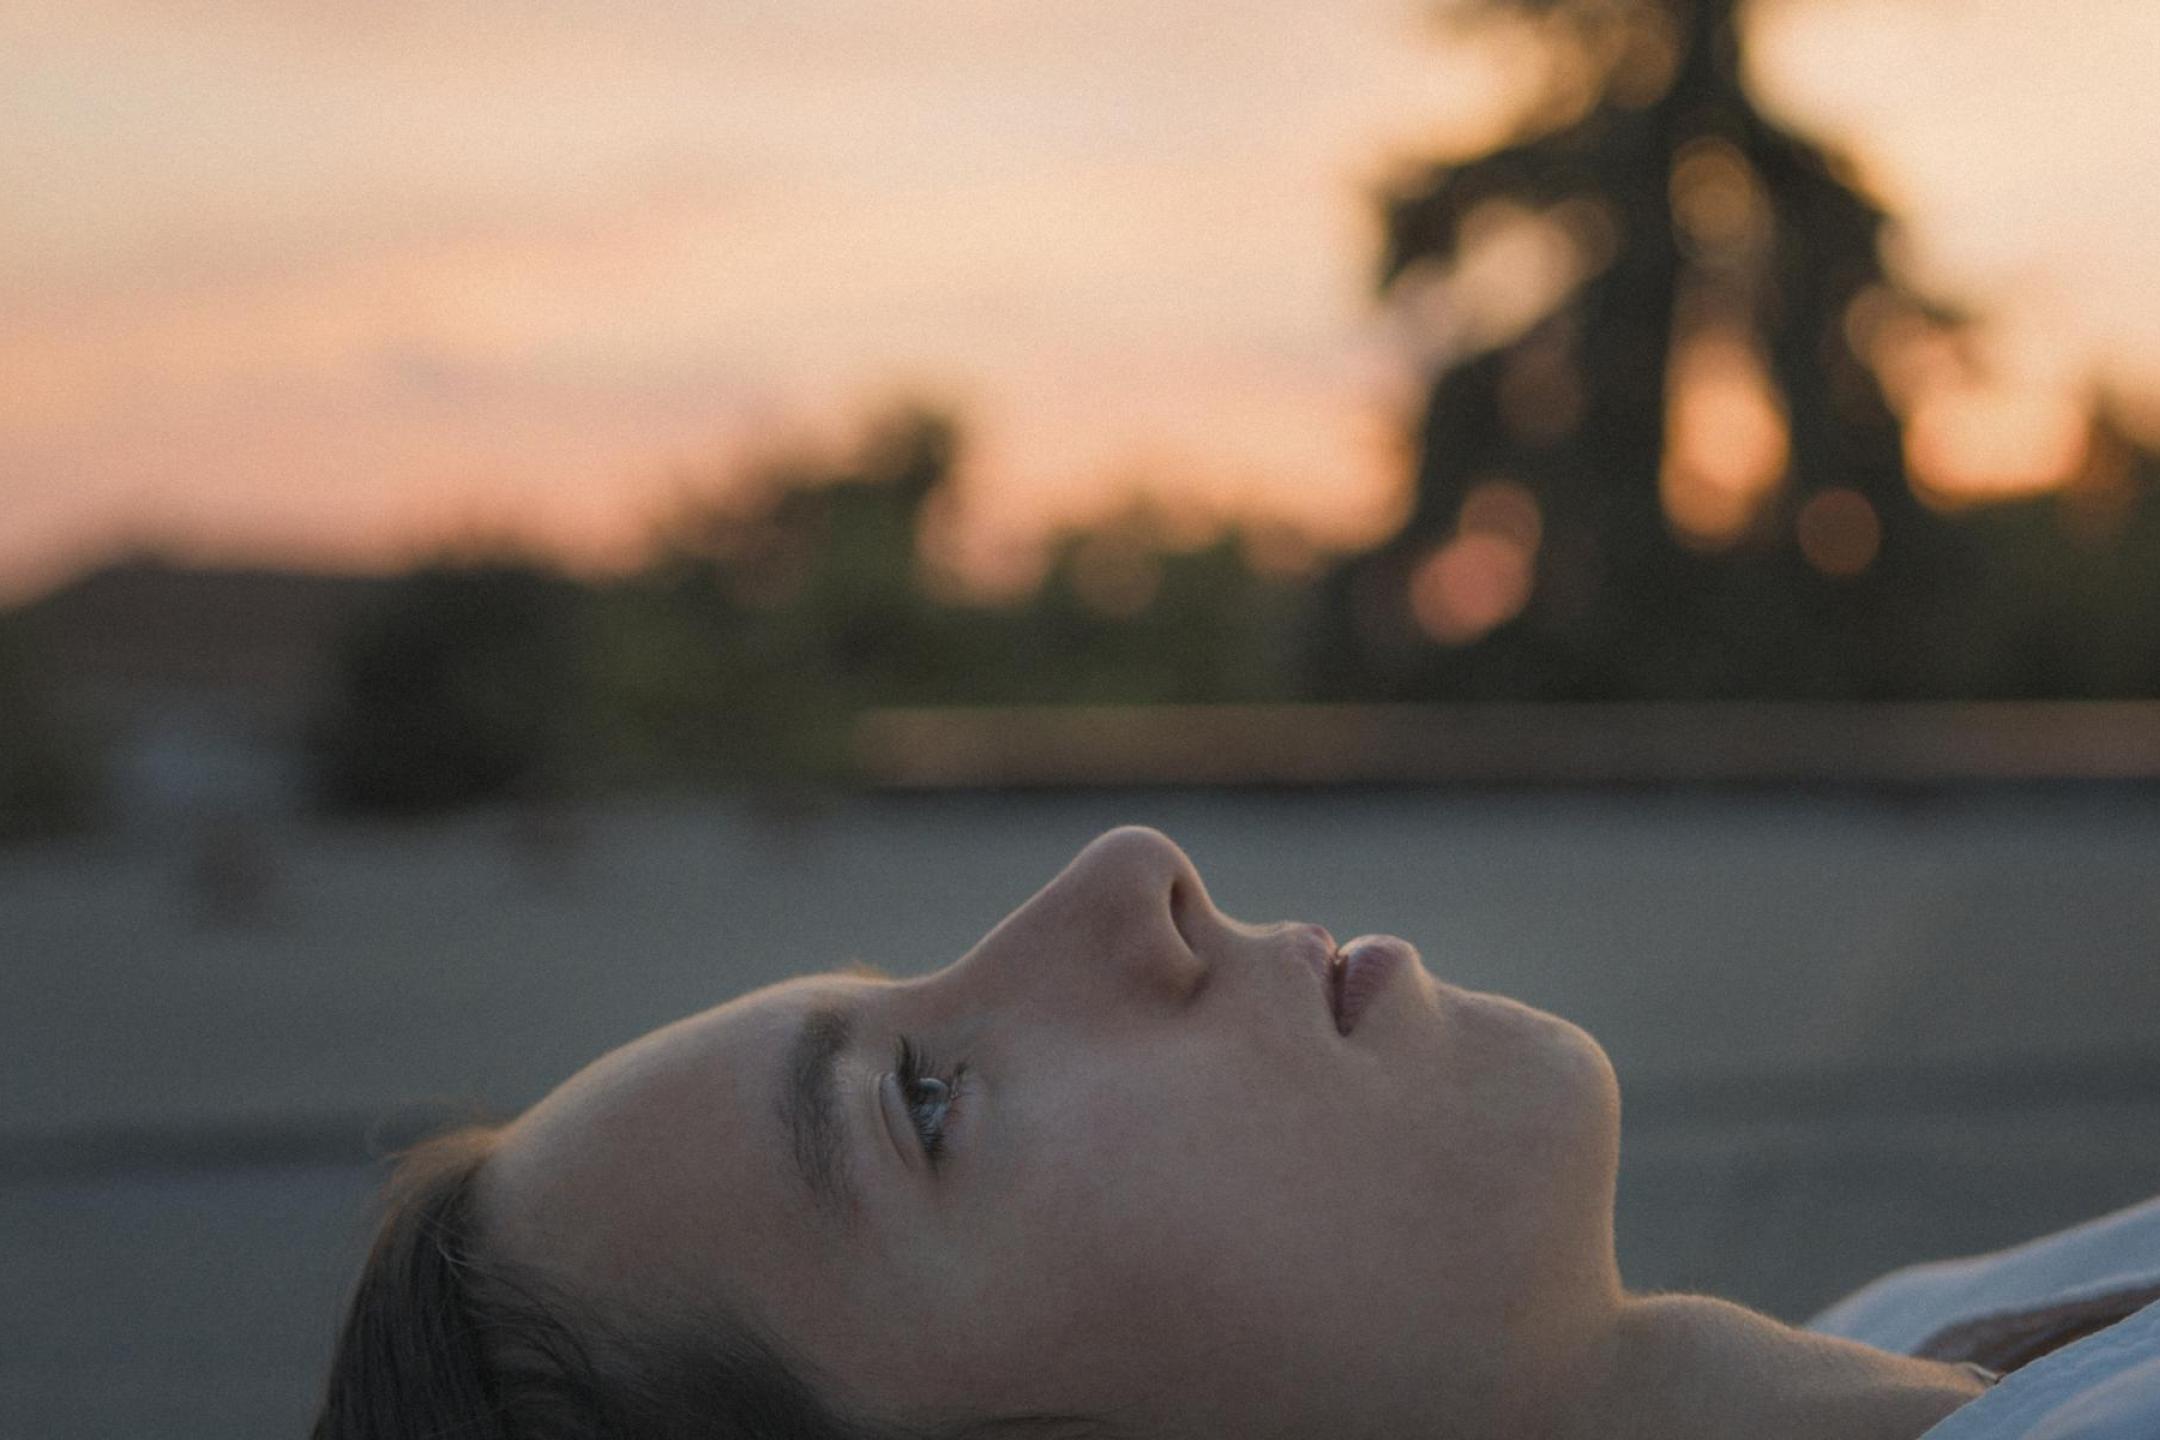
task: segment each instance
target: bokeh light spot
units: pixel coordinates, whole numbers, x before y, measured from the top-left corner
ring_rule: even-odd
[[[1434,551],[1412,574],[1410,585],[1411,610],[1420,628],[1435,642],[1452,645],[1468,644],[1519,614],[1528,602],[1533,582],[1532,553],[1512,538],[1489,530],[1465,530]]]
[[[1817,570],[1835,579],[1861,574],[1875,560],[1881,545],[1881,525],[1874,507],[1866,497],[1851,488],[1838,487],[1823,490],[1810,498],[1799,512],[1796,522],[1798,542],[1803,555]]]
[[[1761,187],[1745,157],[1727,140],[1705,137],[1687,143],[1676,158],[1670,182],[1672,212],[1684,236],[1705,257],[1732,258],[1755,253],[1769,237],[1770,218]]]
[[[2089,434],[2089,411],[2078,397],[2039,388],[1982,383],[1940,385],[1924,394],[1911,410],[1905,440],[1907,461],[1921,496],[1939,505],[2010,499],[2058,490],[2069,482],[2084,462]]]
[[[1676,347],[1667,381],[1667,437],[1661,475],[1661,500],[1674,531],[1685,542],[1705,548],[1723,547],[1738,539],[1784,476],[1789,452],[1789,431],[1784,409],[1758,351],[1743,336],[1708,330],[1684,340]]]

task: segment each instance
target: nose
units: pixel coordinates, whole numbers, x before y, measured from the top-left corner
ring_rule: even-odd
[[[1202,943],[1211,925],[1218,922],[1193,863],[1169,837],[1147,827],[1129,826],[1109,831],[1086,846],[1051,882],[986,936],[960,968],[985,985],[1014,992],[1013,997],[1084,1008],[1139,1003],[1182,1003],[1196,994],[1208,978]]]

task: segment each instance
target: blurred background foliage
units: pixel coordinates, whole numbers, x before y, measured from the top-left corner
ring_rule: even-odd
[[[1325,696],[1405,698],[1965,698],[2155,694],[2160,582],[2151,499],[2154,457],[2131,446],[2101,407],[2084,471],[2057,497],[1954,514],[1930,502],[1909,472],[1901,392],[1917,351],[1972,365],[1957,343],[1968,319],[1905,287],[1883,264],[1886,215],[1855,187],[1848,161],[1767,119],[1748,95],[1735,0],[1488,0],[1454,12],[1461,25],[1533,24],[1548,54],[1544,91],[1516,134],[1490,153],[1409,177],[1386,196],[1382,285],[1406,305],[1447,289],[1475,250],[1511,233],[1544,239],[1556,252],[1552,301],[1530,317],[1466,315],[1454,355],[1432,386],[1418,435],[1413,513],[1395,538],[1327,575],[1310,683]]]
[[[91,732],[68,715],[56,698],[58,691],[37,652],[5,617],[0,617],[0,842],[40,838],[82,828],[98,817],[104,798],[103,757]]]
[[[348,627],[336,650],[332,699],[310,727],[308,752],[317,793],[333,808],[416,810],[561,790],[592,746],[595,695],[592,598],[577,585],[537,565],[508,558],[477,558],[423,568]]]
[[[1246,564],[1237,533],[1179,549],[1160,517],[1144,507],[1059,542],[1042,584],[1025,600],[998,607],[939,597],[923,577],[924,529],[952,475],[961,439],[952,420],[930,409],[903,405],[870,426],[855,455],[828,461],[804,455],[685,503],[658,525],[650,563],[603,585],[572,582],[538,560],[449,558],[403,580],[345,636],[312,751],[320,795],[335,808],[403,809],[625,784],[802,785],[844,782],[854,717],[871,706],[985,703],[1129,703],[1290,698],[1301,591]]]
[[[1883,263],[1884,213],[1856,188],[1845,160],[1768,120],[1748,94],[1733,0],[1495,0],[1451,11],[1454,25],[1532,25],[1548,58],[1545,90],[1516,133],[1487,154],[1406,176],[1380,198],[1387,238],[1377,283],[1391,304],[1457,284],[1476,249],[1514,231],[1558,245],[1556,291],[1537,314],[1494,320],[1462,305],[1415,431],[1415,495],[1404,525],[1385,543],[1299,576],[1262,571],[1237,531],[1182,549],[1144,506],[1060,542],[1034,595],[1002,607],[943,599],[923,579],[924,533],[963,443],[955,417],[905,405],[874,424],[858,455],[839,463],[804,457],[687,505],[661,525],[652,564],[621,582],[588,589],[491,565],[416,576],[350,645],[325,733],[325,793],[349,805],[462,799],[579,774],[724,782],[843,778],[850,718],[882,705],[1155,701],[2056,698],[2160,696],[2160,511],[2152,500],[2157,465],[2099,410],[2083,473],[2054,496],[1956,511],[1926,495],[1910,474],[1893,349],[1930,341],[1954,357],[1967,318],[1907,288]]]

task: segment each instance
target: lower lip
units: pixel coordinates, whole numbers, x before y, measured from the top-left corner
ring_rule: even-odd
[[[1338,1032],[1346,1037],[1354,1029],[1361,1015],[1397,972],[1420,963],[1418,953],[1408,942],[1394,936],[1374,935],[1357,938],[1343,947],[1339,974],[1336,978],[1336,1021]]]

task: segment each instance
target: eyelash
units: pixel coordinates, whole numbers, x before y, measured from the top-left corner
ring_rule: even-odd
[[[943,1152],[948,1117],[962,1094],[967,1069],[964,1063],[954,1067],[949,1075],[940,1073],[940,1067],[906,1035],[898,1040],[893,1069],[901,1097],[916,1131],[926,1160],[935,1168]],[[942,1089],[942,1095],[925,1098],[923,1092],[933,1083]]]

